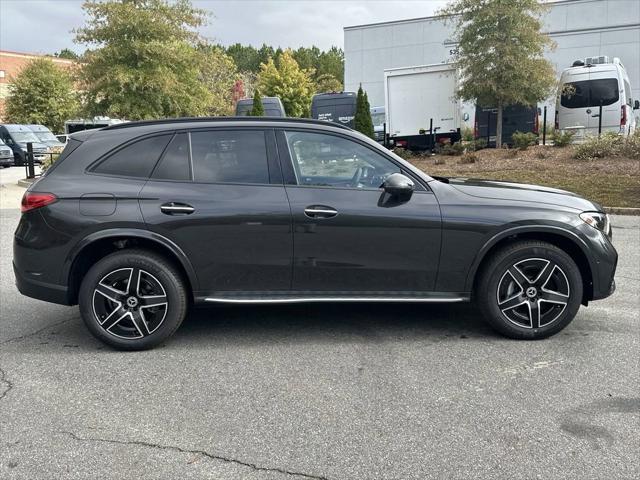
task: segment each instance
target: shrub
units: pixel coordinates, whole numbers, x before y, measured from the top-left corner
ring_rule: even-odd
[[[458,160],[458,164],[473,164],[477,162],[478,161],[478,157],[473,153],[466,153]]]
[[[564,131],[564,132],[557,130],[553,130],[550,135],[551,141],[552,139],[554,147],[565,147],[571,143],[575,132],[571,131]]]
[[[485,138],[479,138],[475,140],[474,143],[475,150],[481,150],[487,147],[487,139]]]
[[[574,154],[574,158],[583,160],[616,156],[620,155],[624,148],[625,140],[615,132],[606,132],[599,137],[592,137],[588,139],[582,144],[577,146]]]
[[[465,148],[462,142],[456,142],[452,144],[445,144],[441,149],[441,154],[446,155],[456,155],[454,156],[463,155]]]
[[[528,147],[537,143],[537,137],[534,133],[530,132],[525,133],[517,131],[512,134],[512,138],[514,147],[520,150],[526,150]]]
[[[470,142],[474,141],[474,133],[472,128],[466,126],[462,128],[461,133],[461,140],[468,142]]]
[[[411,159],[414,155],[411,151],[400,147],[393,148],[393,152],[400,157],[406,160],[407,160]]]
[[[633,159],[640,160],[640,128],[636,128],[636,129],[633,135],[629,136],[623,144],[621,150],[621,155]]]

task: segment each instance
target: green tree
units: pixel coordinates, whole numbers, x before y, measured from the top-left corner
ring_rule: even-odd
[[[373,139],[374,137],[374,129],[370,111],[370,107],[367,94],[363,91],[362,86],[360,86],[357,93],[356,111],[354,121],[354,126],[356,130]]]
[[[88,18],[85,26],[76,31],[76,42],[94,47],[85,53],[81,76],[86,97],[88,114],[112,116],[134,120],[152,118],[199,115],[206,114],[210,106],[211,94],[201,79],[202,54],[196,47],[199,39],[196,29],[205,23],[206,15],[204,11],[193,7],[189,0],[111,0],[105,1],[89,0],[82,5]]]
[[[287,115],[293,117],[309,116],[311,98],[314,90],[314,86],[308,71],[300,69],[290,50],[285,50],[276,61],[272,58],[261,65],[261,70],[258,79],[258,85],[262,93],[267,96],[276,96],[280,98],[284,106]]]
[[[316,86],[315,91],[319,93],[332,92],[337,92],[342,91],[342,83],[330,74],[325,74],[316,78],[315,81]]]
[[[53,61],[47,58],[39,58],[31,61],[12,79],[5,105],[5,115],[8,122],[23,124],[43,124],[54,132],[62,132],[65,120],[72,118],[77,114],[79,105],[77,96],[74,90],[73,78],[69,70],[55,65]]]
[[[212,116],[227,115],[231,115],[233,111],[233,92],[238,76],[237,68],[232,58],[228,55],[218,46],[207,45],[203,45],[198,48],[200,55],[200,79],[206,87],[210,95],[209,102],[205,113]]]
[[[262,99],[260,92],[256,88],[253,98],[252,110],[248,114],[248,116],[261,117],[265,115]]]
[[[555,74],[551,63],[543,57],[545,48],[552,47],[553,43],[541,30],[541,14],[546,7],[537,0],[455,0],[442,11],[454,24],[459,43],[456,57],[461,79],[457,96],[464,100],[497,107],[497,146],[502,146],[502,126],[503,108],[508,105],[519,104],[532,106],[551,95],[555,82]]]
[[[73,51],[67,48],[64,48],[58,52],[54,53],[54,56],[58,58],[65,59],[73,60],[77,60],[79,59],[79,55]]]

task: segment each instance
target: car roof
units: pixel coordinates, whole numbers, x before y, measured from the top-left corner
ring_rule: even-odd
[[[0,126],[4,127],[9,131],[27,131],[32,132],[31,128],[29,126],[21,124],[1,124]]]
[[[210,126],[219,126],[223,125],[236,126],[243,124],[250,124],[253,126],[264,126],[273,124],[280,125],[287,125],[288,127],[303,126],[329,127],[351,131],[352,129],[346,126],[318,120],[286,117],[253,117],[240,116],[236,117],[204,117],[149,120],[136,121],[108,126],[99,130],[103,131],[107,131],[129,129],[140,127],[150,127],[154,126],[165,127],[174,125],[182,127],[191,128]]]

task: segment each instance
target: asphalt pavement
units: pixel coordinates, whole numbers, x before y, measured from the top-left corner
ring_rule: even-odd
[[[147,352],[125,353],[113,351],[92,338],[80,320],[77,307],[56,306],[21,296],[15,288],[11,264],[11,239],[20,214],[16,208],[19,191],[11,190],[8,171],[1,174],[12,193],[4,196],[0,211],[0,477],[4,479],[177,479],[318,479],[535,478],[618,479],[639,477],[640,427],[640,217],[613,217],[614,242],[620,254],[615,295],[581,310],[572,324],[557,336],[541,341],[513,341],[494,335],[471,306],[357,305],[222,306],[192,312],[178,332],[161,347]]]

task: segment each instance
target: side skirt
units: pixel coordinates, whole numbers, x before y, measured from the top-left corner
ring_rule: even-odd
[[[284,294],[272,293],[268,294],[258,293],[254,294],[246,293],[234,293],[226,292],[197,298],[196,302],[213,303],[242,304],[271,304],[333,302],[393,303],[461,303],[470,301],[470,295],[466,293],[437,292],[426,294],[388,294],[377,294],[373,292],[356,292],[349,294],[330,292],[323,293],[313,292],[292,292]]]

